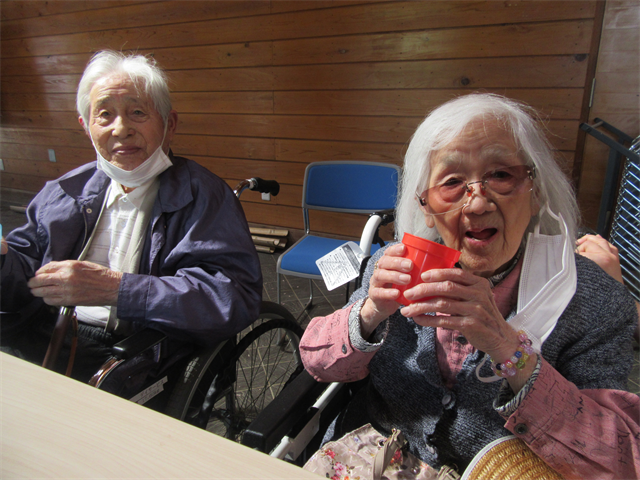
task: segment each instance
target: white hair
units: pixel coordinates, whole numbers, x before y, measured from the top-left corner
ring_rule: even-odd
[[[136,87],[149,97],[153,102],[155,108],[161,116],[165,124],[172,108],[167,77],[163,70],[158,67],[154,58],[135,54],[127,54],[111,50],[105,50],[96,53],[89,62],[78,85],[76,104],[77,110],[83,120],[85,128],[88,128],[90,115],[90,92],[95,83],[101,79],[117,74],[127,75]]]
[[[520,153],[521,160],[528,166],[535,166],[536,174],[534,181],[534,199],[540,207],[547,204],[552,212],[562,215],[567,225],[569,235],[575,239],[579,215],[578,207],[572,187],[556,161],[551,147],[537,121],[538,116],[534,109],[510,99],[494,94],[470,94],[451,100],[432,111],[414,133],[406,152],[395,219],[396,238],[400,241],[405,232],[437,241],[439,235],[436,229],[427,227],[424,214],[420,208],[415,193],[424,191],[428,186],[432,155],[448,144],[476,119],[497,120],[505,130],[511,133]],[[527,231],[531,231],[539,221],[542,234],[557,234],[556,224],[545,214],[541,220],[537,215],[532,218]]]

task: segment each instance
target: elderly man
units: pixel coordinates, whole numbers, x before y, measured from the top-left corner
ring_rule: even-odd
[[[191,160],[174,156],[169,148],[177,127],[177,113],[172,109],[166,77],[151,58],[109,51],[97,52],[86,68],[76,93],[79,118],[96,151],[97,159],[47,184],[27,208],[28,223],[2,239],[1,312],[16,312],[12,320],[3,319],[3,348],[34,362],[42,362],[56,317],[57,306],[75,305],[79,324],[79,345],[73,376],[86,381],[108,355],[110,346],[124,335],[146,327],[166,332],[175,342],[187,341],[210,346],[239,332],[257,318],[261,298],[262,280],[259,262],[241,206],[224,181]]]

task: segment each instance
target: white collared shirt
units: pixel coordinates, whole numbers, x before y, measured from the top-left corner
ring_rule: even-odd
[[[116,271],[121,272],[126,255],[130,245],[135,224],[143,202],[148,191],[154,180],[153,179],[128,193],[125,193],[121,185],[112,180],[105,201],[100,217],[84,260],[92,262]],[[79,321],[96,326],[105,326],[109,317],[111,306],[77,306],[76,313]]]

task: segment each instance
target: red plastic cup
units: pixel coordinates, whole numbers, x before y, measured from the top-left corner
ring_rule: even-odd
[[[422,282],[421,275],[425,271],[433,269],[439,269],[452,268],[458,260],[461,253],[458,251],[448,247],[420,237],[405,233],[401,242],[406,246],[406,253],[403,257],[409,259],[413,262],[413,268],[409,273],[411,276],[411,282],[407,285],[394,285],[401,293],[398,302],[404,305],[408,305],[422,299],[411,301],[404,297],[404,291],[417,285]]]

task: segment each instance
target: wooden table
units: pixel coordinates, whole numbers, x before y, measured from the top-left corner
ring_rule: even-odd
[[[99,479],[194,479],[198,478],[219,479],[287,479],[316,480],[320,477],[299,468],[107,393],[5,354],[0,354],[0,429],[1,442],[0,477],[4,480],[19,478]]]

